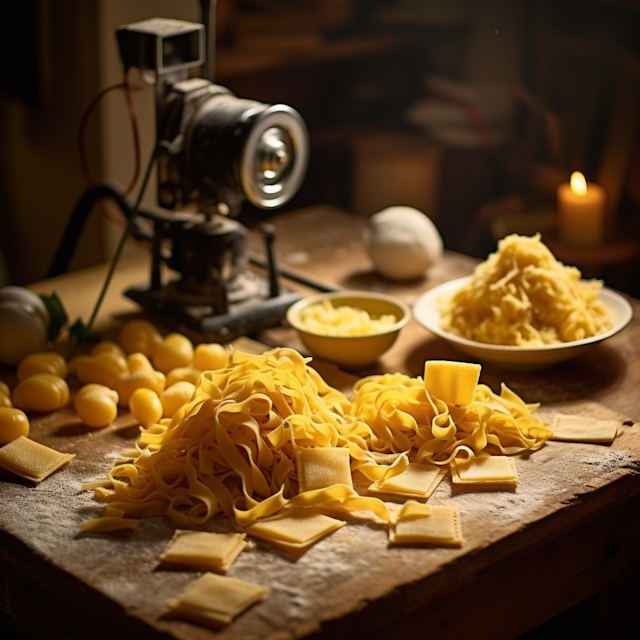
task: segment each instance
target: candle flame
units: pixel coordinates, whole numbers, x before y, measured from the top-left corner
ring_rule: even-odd
[[[582,196],[586,195],[587,191],[587,184],[584,175],[580,172],[577,171],[572,173],[570,181],[570,186],[571,190],[575,195]]]

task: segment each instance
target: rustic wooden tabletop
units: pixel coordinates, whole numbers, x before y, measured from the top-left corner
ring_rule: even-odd
[[[133,536],[79,535],[80,524],[99,513],[99,507],[79,486],[103,478],[120,451],[132,445],[139,432],[132,417],[123,413],[112,426],[96,431],[83,426],[71,407],[52,415],[33,416],[31,437],[60,451],[76,453],[75,461],[33,488],[4,476],[0,482],[0,624],[24,638],[109,638],[250,639],[426,637],[457,638],[468,632],[478,638],[514,638],[638,568],[640,524],[640,325],[640,301],[630,300],[636,315],[625,330],[577,358],[540,371],[510,370],[484,365],[480,379],[497,391],[502,381],[529,402],[541,402],[540,416],[547,419],[559,412],[618,420],[619,435],[611,446],[550,442],[537,452],[517,459],[519,482],[516,491],[456,492],[446,478],[429,501],[435,504],[456,504],[460,510],[464,542],[461,548],[388,548],[386,530],[353,521],[294,561],[262,545],[240,556],[229,574],[272,587],[270,596],[220,632],[167,618],[165,602],[195,578],[191,572],[157,570],[158,558],[176,528],[167,518],[146,518]],[[374,273],[362,245],[363,220],[333,208],[317,207],[272,218],[278,231],[277,252],[280,264],[342,287],[386,292],[410,303],[431,286],[471,273],[476,261],[450,252],[423,279],[408,286],[388,283]],[[412,321],[377,364],[356,374],[395,371],[421,376],[425,359],[468,359]],[[144,254],[122,260],[97,323],[108,337],[124,319],[140,312],[121,292],[129,285],[147,280],[149,258]],[[58,292],[72,317],[89,315],[106,269],[100,266],[33,285],[37,292]],[[256,337],[265,344],[303,348],[291,328],[277,327]],[[331,384],[345,389],[354,377],[327,366],[321,368]],[[221,516],[210,523],[211,531],[231,530],[234,524]],[[260,238],[251,236],[252,251],[261,252]],[[12,371],[2,370],[0,375],[12,384]]]

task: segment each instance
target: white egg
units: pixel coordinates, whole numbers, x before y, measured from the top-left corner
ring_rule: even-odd
[[[47,326],[40,314],[34,311],[34,307],[17,301],[6,300],[0,303],[0,363],[11,366],[17,366],[25,356],[35,352],[45,351],[48,345]]]
[[[395,206],[383,210],[373,215],[368,222],[370,232],[367,249],[376,270],[390,280],[402,282],[416,279],[423,275],[425,271],[439,260],[443,251],[443,241],[435,225],[426,215],[416,209],[405,206]]]
[[[50,319],[50,315],[42,299],[34,292],[24,287],[16,286],[5,286],[0,289],[0,307],[5,302],[17,302],[30,307],[40,316],[48,329]]]

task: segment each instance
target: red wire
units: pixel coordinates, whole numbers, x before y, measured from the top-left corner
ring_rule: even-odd
[[[89,187],[94,183],[91,173],[85,149],[85,138],[86,128],[89,118],[103,97],[112,91],[118,89],[123,89],[129,117],[131,123],[135,157],[134,174],[129,185],[122,194],[123,198],[127,196],[133,189],[139,177],[140,169],[140,143],[138,125],[135,109],[131,95],[131,88],[126,73],[123,82],[109,86],[98,93],[86,109],[81,119],[78,134],[78,145],[82,172]],[[103,211],[109,218],[114,219],[102,206]]]
[[[125,83],[119,83],[110,86],[100,92],[92,101],[88,106],[82,116],[78,133],[78,144],[81,166],[81,168],[88,186],[92,186],[93,182],[84,146],[85,131],[89,117],[103,97],[112,91],[123,87]]]

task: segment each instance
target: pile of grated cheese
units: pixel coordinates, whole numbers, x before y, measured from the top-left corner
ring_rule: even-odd
[[[443,302],[441,322],[443,328],[462,337],[483,343],[529,347],[569,342],[595,336],[613,327],[611,315],[599,296],[603,284],[600,280],[583,281],[578,268],[562,265],[542,242],[539,234],[529,237],[512,234],[498,242],[498,251],[478,266],[469,281],[449,299]]]
[[[310,305],[302,310],[300,314],[300,321],[307,330],[321,335],[340,336],[371,335],[392,327],[397,321],[396,315],[390,314],[384,314],[379,317],[372,317],[366,310],[348,305],[342,305],[335,307],[329,299],[318,303]]]

